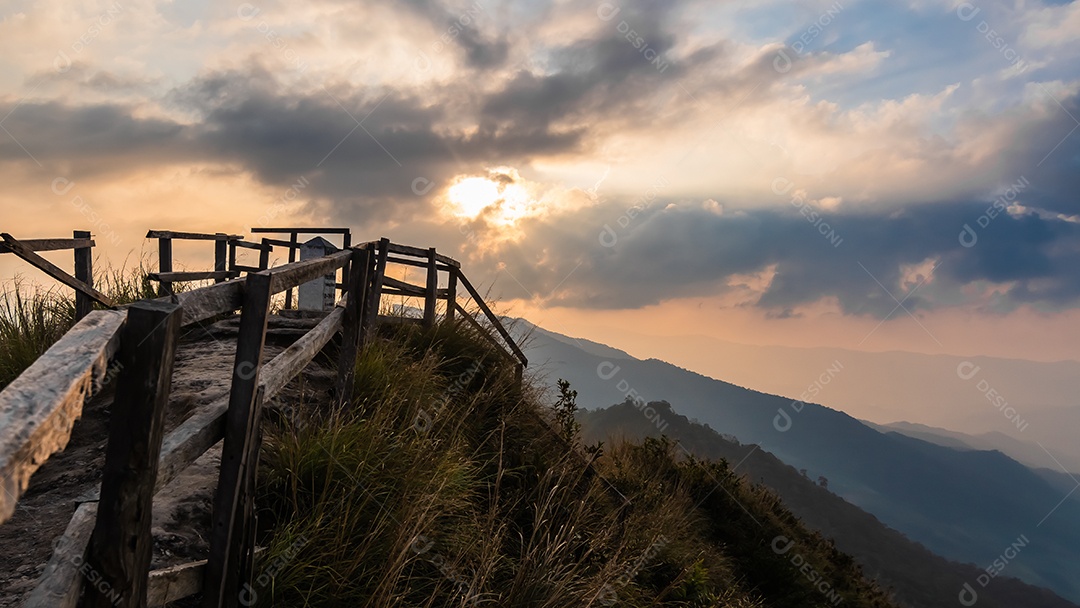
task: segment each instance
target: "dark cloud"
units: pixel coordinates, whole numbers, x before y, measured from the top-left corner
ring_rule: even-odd
[[[908,310],[930,309],[962,301],[961,288],[977,282],[1004,284],[1005,299],[1015,304],[1034,303],[1051,307],[1076,306],[1080,301],[1080,224],[1028,214],[1021,216],[1000,215],[979,231],[975,245],[967,248],[959,238],[965,224],[973,225],[986,206],[982,202],[948,201],[907,208],[890,214],[824,214],[824,219],[839,238],[832,240],[796,210],[754,210],[720,215],[686,203],[664,209],[668,202],[660,202],[617,229],[622,207],[612,204],[579,212],[575,218],[560,217],[558,221],[534,220],[524,240],[483,256],[487,263],[501,262],[525,287],[551,304],[598,308],[638,308],[671,299],[723,293],[729,277],[760,272],[775,265],[775,276],[756,304],[774,315],[791,316],[795,307],[834,297],[845,313],[881,317],[895,312],[899,299]],[[939,263],[931,276],[909,276],[904,272],[930,260]],[[600,236],[605,224],[615,232],[614,246],[605,247]],[[558,257],[543,255],[551,250],[563,253]]]

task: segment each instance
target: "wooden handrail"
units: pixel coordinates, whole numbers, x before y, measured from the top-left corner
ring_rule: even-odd
[[[80,321],[21,374],[0,392],[0,485],[0,524],[14,513],[16,501],[28,484],[30,476],[54,453],[64,448],[69,441],[73,423],[80,417],[85,400],[104,382],[109,361],[115,354],[119,344],[119,332],[126,319],[126,311],[95,311]]]
[[[186,240],[224,240],[231,241],[243,239],[242,235],[232,235],[224,233],[217,233],[213,234],[207,233],[197,233],[163,230],[149,230],[145,238],[150,238]]]
[[[74,239],[21,239],[18,241],[31,251],[48,251],[91,248],[95,246],[95,241],[91,239],[72,238]],[[0,242],[0,253],[10,253],[13,251],[5,244]]]
[[[343,335],[336,388],[340,397],[347,400],[357,351],[377,320],[381,294],[398,294],[425,298],[423,324],[433,326],[437,300],[446,299],[446,319],[451,322],[459,314],[513,364],[519,381],[527,359],[507,330],[461,271],[458,262],[433,250],[391,243],[387,238],[349,248],[350,232],[344,230],[346,249],[326,256],[248,273],[247,281],[233,280],[157,299],[173,303],[174,324],[189,325],[223,313],[244,309],[235,368],[231,392],[203,406],[162,440],[153,490],[155,494],[225,436],[229,474],[223,466],[215,502],[215,528],[203,591],[217,597],[235,597],[236,581],[225,574],[225,568],[239,568],[241,577],[250,575],[253,541],[251,522],[254,466],[258,459],[258,420],[261,403],[283,389],[337,334]],[[129,313],[126,306],[117,311],[98,311],[84,319],[0,395],[0,480],[15,480],[15,487],[0,495],[0,523],[11,514],[16,499],[35,468],[70,439],[71,421],[80,414],[82,405],[120,346],[118,337]],[[345,300],[314,327],[275,358],[245,377],[241,363],[261,360],[269,296],[344,268]],[[98,521],[98,496],[92,492],[83,497],[65,533],[65,542],[56,548],[39,583],[25,603],[26,607],[76,606],[84,579],[78,567],[86,558],[90,532]],[[216,240],[219,268],[226,244],[261,250],[266,257],[272,245],[270,238],[255,246],[226,235],[150,231],[164,242],[187,237]],[[237,275],[234,253],[230,252],[232,271],[172,273],[170,254],[166,271],[151,276],[164,281],[231,278]],[[387,262],[426,267],[426,280],[423,287],[385,276]],[[457,302],[457,283],[462,284],[490,323],[484,324]],[[38,417],[24,416],[23,426],[2,423],[18,409],[9,403],[21,403]],[[53,382],[67,387],[42,396],[40,386]],[[439,271],[449,273],[448,288],[438,289]],[[188,594],[200,583],[189,571]],[[117,576],[130,583],[130,567]],[[336,233],[335,229],[310,229],[314,233]],[[293,236],[308,229],[287,229]],[[95,541],[97,555],[104,546]],[[124,498],[112,497],[113,505]]]
[[[485,314],[494,327],[504,339],[522,365],[527,366],[528,362],[525,356],[509,333],[502,324],[500,320],[490,309],[465,275],[459,269],[456,274],[459,281],[466,289],[480,308]]]

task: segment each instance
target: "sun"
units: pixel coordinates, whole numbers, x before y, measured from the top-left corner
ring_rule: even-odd
[[[447,197],[450,204],[450,209],[456,216],[467,218],[475,218],[485,210],[498,202],[500,198],[499,184],[484,177],[469,177],[461,180],[449,188],[447,192]]]

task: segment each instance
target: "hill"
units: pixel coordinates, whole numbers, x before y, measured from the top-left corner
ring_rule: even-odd
[[[827,479],[814,481],[756,445],[744,445],[722,436],[707,425],[698,424],[674,412],[666,402],[648,403],[665,423],[663,434],[697,457],[722,460],[735,464],[734,471],[751,481],[761,483],[777,494],[788,508],[807,526],[834,540],[838,548],[856,558],[866,573],[884,587],[892,590],[898,602],[907,606],[933,608],[954,608],[966,583],[976,590],[980,607],[1036,608],[1069,607],[1074,605],[1049,591],[1028,585],[1014,578],[997,577],[986,588],[978,584],[981,568],[948,561],[881,523],[878,519],[830,492]],[[582,412],[579,416],[586,441],[612,440],[617,437],[637,442],[648,437],[659,437],[662,433],[631,401],[603,409]]]
[[[269,547],[259,568],[275,567],[274,584],[257,589],[259,605],[352,606],[812,606],[893,606],[886,595],[862,577],[860,568],[828,540],[804,527],[771,492],[740,479],[725,463],[687,458],[666,440],[608,444],[583,456],[575,429],[565,414],[573,412],[575,396],[566,389],[554,411],[537,388],[517,385],[511,366],[463,327],[444,324],[429,332],[410,325],[384,326],[357,359],[354,404],[336,409],[320,387],[312,387],[311,398],[268,424],[260,481],[262,543]]]
[[[534,326],[528,355],[550,374],[569,379],[580,392],[582,406],[593,410],[623,401],[626,396],[671,401],[679,414],[696,419],[744,443],[758,444],[796,469],[807,469],[812,477],[827,476],[831,491],[879,518],[882,522],[948,559],[989,567],[1022,536],[1031,541],[1007,566],[1007,575],[1050,589],[1072,601],[1080,601],[1080,582],[1074,578],[1071,564],[1080,561],[1080,501],[1065,501],[1067,491],[999,452],[952,449],[894,433],[882,433],[843,413],[820,405],[762,393],[694,373],[659,360],[594,354],[576,346],[573,338],[558,336]]]

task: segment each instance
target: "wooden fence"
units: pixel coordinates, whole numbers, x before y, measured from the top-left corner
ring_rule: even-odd
[[[39,608],[86,606],[158,606],[202,591],[206,607],[238,606],[244,584],[252,584],[254,549],[253,494],[261,440],[259,429],[263,404],[295,377],[335,335],[342,334],[337,381],[338,396],[349,400],[356,355],[378,322],[390,319],[379,315],[382,294],[423,298],[423,316],[414,321],[429,326],[435,324],[440,300],[447,319],[463,318],[495,344],[514,365],[519,378],[528,362],[518,345],[463,273],[457,261],[429,250],[393,243],[384,238],[317,258],[264,269],[247,269],[246,278],[222,277],[220,283],[111,310],[91,311],[0,394],[0,523],[10,518],[34,471],[54,453],[64,448],[86,399],[100,386],[111,361],[121,364],[111,416],[102,483],[98,494],[83,497],[35,588],[22,605]],[[214,499],[209,559],[150,573],[151,551],[150,520],[154,494],[223,438],[220,477]],[[203,407],[167,435],[163,435],[163,421],[179,334],[183,327],[237,310],[241,311],[230,393]],[[339,270],[346,269],[342,286],[345,296],[317,325],[272,360],[262,364],[271,296]],[[385,275],[388,263],[424,268],[425,284],[417,286]],[[460,285],[488,320],[486,327],[457,300]],[[190,234],[152,230],[158,239],[189,238]],[[215,243],[240,243],[239,238],[214,236]],[[447,287],[439,289],[439,273],[445,273]],[[166,273],[164,280],[186,280]]]
[[[76,320],[81,320],[93,310],[93,302],[96,301],[106,306],[113,306],[108,297],[93,288],[92,248],[96,245],[89,231],[73,231],[73,238],[18,240],[7,233],[0,234],[3,241],[0,245],[0,253],[12,253],[54,278],[75,290],[75,308]],[[74,274],[69,274],[36,253],[40,251],[52,251],[74,249]]]

